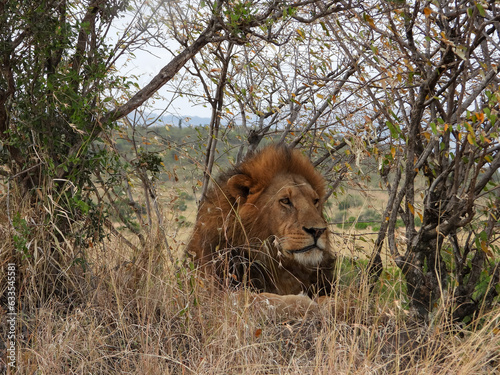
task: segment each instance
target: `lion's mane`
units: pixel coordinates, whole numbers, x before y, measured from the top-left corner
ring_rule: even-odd
[[[207,273],[218,275],[219,279],[235,284],[244,284],[258,291],[282,294],[293,294],[304,292],[310,294],[329,294],[333,280],[333,270],[335,259],[331,252],[327,233],[323,234],[327,227],[322,215],[325,192],[325,181],[321,174],[317,172],[309,160],[298,151],[284,146],[271,145],[249,156],[241,163],[218,178],[202,199],[193,233],[187,247],[188,254],[192,256],[197,266]],[[323,228],[315,238],[315,244],[321,234],[322,249],[285,251],[279,241],[287,238],[310,236],[306,233],[286,236],[282,233],[273,233],[272,229],[276,221],[287,227],[297,227],[296,231],[305,230],[312,232],[293,214],[279,220],[278,213],[287,209],[286,200],[282,200],[274,205],[269,202],[277,199],[276,193],[286,188],[278,185],[289,180],[300,181],[293,186],[306,186],[308,195],[314,194],[318,206],[313,207],[314,202],[301,204],[302,206],[292,208],[297,211],[309,210]],[[295,193],[303,201],[302,193]]]

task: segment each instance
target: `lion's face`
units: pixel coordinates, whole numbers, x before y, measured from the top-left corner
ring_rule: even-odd
[[[245,224],[245,228],[250,236],[259,238],[263,240],[267,238],[278,251],[284,256],[306,266],[316,266],[322,261],[325,252],[329,251],[329,245],[327,229],[327,225],[322,215],[323,203],[322,199],[303,176],[292,174],[281,174],[274,177],[264,191],[252,191],[251,185],[245,202],[240,206],[239,213]]]

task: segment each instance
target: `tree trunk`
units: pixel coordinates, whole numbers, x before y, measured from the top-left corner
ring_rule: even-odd
[[[426,319],[429,313],[433,308],[436,302],[440,297],[447,284],[447,274],[448,270],[440,252],[443,242],[443,236],[436,231],[436,235],[431,235],[430,231],[422,232],[415,239],[408,249],[406,255],[396,259],[397,264],[402,270],[407,282],[407,293],[410,298],[410,305],[414,312],[421,318]]]

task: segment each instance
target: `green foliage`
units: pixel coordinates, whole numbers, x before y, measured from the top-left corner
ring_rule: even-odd
[[[175,275],[175,279],[178,289],[183,292],[183,296],[185,300],[180,311],[178,312],[179,316],[184,317],[184,323],[188,323],[190,316],[189,312],[191,308],[198,306],[198,301],[196,291],[196,282],[194,270],[195,266],[193,262],[187,259],[185,266],[181,266],[177,265]]]
[[[398,301],[402,307],[407,308],[409,307],[409,301],[406,297],[406,285],[404,281],[403,273],[399,268],[393,267],[386,267],[380,277],[379,282],[377,286],[379,294],[383,300],[392,301]]]
[[[140,230],[140,226],[135,221],[134,215],[134,211],[130,205],[128,199],[120,197],[114,200],[113,205],[114,203],[114,208],[118,211],[116,214],[112,214],[111,217],[115,220],[124,222],[124,224],[131,225],[138,231]],[[143,209],[138,212],[143,215],[145,212]]]
[[[22,256],[30,266],[30,276],[21,274],[28,268],[19,268],[24,290],[35,290],[36,300],[56,296],[76,302],[79,286],[77,280],[88,268],[87,250],[107,237],[104,225],[108,217],[108,207],[104,200],[99,200],[99,190],[95,185],[99,171],[111,170],[110,166],[117,163],[102,145],[99,134],[110,131],[113,123],[103,120],[110,108],[110,91],[128,87],[127,81],[114,75],[113,65],[114,49],[108,43],[106,33],[112,20],[125,5],[122,1],[85,3],[68,1],[56,2],[19,1],[7,0],[0,7],[0,106],[0,171],[10,179],[10,184],[22,197],[24,214],[14,216],[12,222],[14,251],[10,255],[15,260]],[[117,181],[111,177],[105,191]],[[31,283],[30,278],[36,279],[38,283]]]
[[[243,32],[245,27],[250,24],[257,11],[253,6],[252,8],[252,3],[248,1],[237,1],[233,3],[232,7],[226,9],[224,12],[227,18],[227,22],[228,26],[230,26],[232,33],[236,36]]]
[[[15,249],[22,254],[23,258],[26,258],[32,256],[29,252],[28,244],[32,235],[31,230],[27,223],[25,219],[21,218],[20,213],[16,213],[12,220],[15,231],[15,233],[13,236],[13,240]]]
[[[365,209],[360,215],[358,221],[365,222],[376,222],[380,223],[382,219],[382,215],[380,213],[373,209]]]
[[[355,228],[361,230],[367,229],[370,224],[371,223],[363,222],[358,222],[355,224]]]
[[[182,212],[187,210],[188,207],[186,201],[193,201],[194,197],[186,192],[181,190],[177,189],[177,192],[178,196],[175,201],[173,205],[174,209]],[[183,223],[184,221],[185,223],[185,218],[183,217],[179,217],[179,222]]]
[[[178,190],[179,199],[186,200],[194,200],[194,197],[186,192],[184,191],[180,191]]]
[[[136,163],[136,167],[149,171],[154,176],[152,177],[157,177],[161,170],[163,165],[162,159],[158,152],[149,152],[141,150],[138,155],[138,159]]]
[[[346,219],[346,211],[341,211],[336,213],[334,221],[337,222],[337,227],[341,228],[354,225],[354,229],[363,230],[367,229],[370,227],[375,231],[380,230],[381,214],[373,209],[366,209],[357,217],[352,216]]]
[[[184,227],[190,227],[191,225],[191,224],[184,215],[179,215],[176,219],[177,226],[181,228]]]
[[[8,102],[2,101],[1,105],[7,116],[1,118],[0,139],[7,147],[9,164],[12,171],[24,171],[16,174],[17,180],[24,190],[32,193],[41,186],[46,186],[48,195],[56,198],[59,214],[54,218],[61,234],[68,233],[74,222],[89,217],[90,223],[85,230],[91,238],[104,238],[99,227],[105,216],[94,204],[89,194],[94,188],[91,177],[95,170],[107,162],[108,156],[103,148],[98,152],[92,152],[89,147],[101,131],[110,129],[110,123],[98,123],[97,119],[102,118],[107,111],[105,96],[110,89],[123,86],[123,80],[113,76],[109,59],[115,54],[105,40],[104,28],[124,6],[123,2],[86,6],[69,3],[6,1],[2,6],[1,38],[0,45],[5,46],[0,51],[2,67],[0,86],[10,98]],[[10,39],[16,39],[16,45]]]
[[[350,195],[338,203],[338,209],[341,210],[347,210],[354,207],[358,207],[362,205],[362,199],[358,196],[352,196]]]
[[[420,227],[422,224],[420,217],[416,216],[414,219],[414,222],[416,227]]]
[[[339,273],[338,271],[339,278],[339,282],[344,285],[348,285],[354,283],[359,279],[359,275],[361,271],[366,264],[365,260],[358,260],[347,257],[339,257],[338,261]]]
[[[185,211],[187,210],[187,206],[185,201],[183,200],[178,200],[174,203],[173,208],[176,210],[181,211]]]

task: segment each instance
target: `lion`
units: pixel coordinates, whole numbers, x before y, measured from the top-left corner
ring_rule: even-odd
[[[296,150],[286,146],[270,145],[251,155],[231,170],[221,175],[202,198],[192,236],[187,245],[187,253],[191,255],[196,265],[206,274],[216,275],[227,284],[246,287],[269,296],[278,295],[282,296],[302,294],[313,298],[331,294],[336,258],[331,252],[328,227],[323,214],[325,199],[325,181],[322,175],[316,171],[309,159]]]

